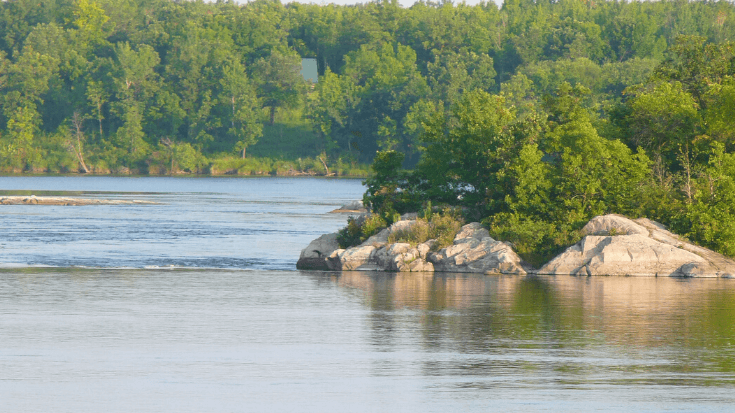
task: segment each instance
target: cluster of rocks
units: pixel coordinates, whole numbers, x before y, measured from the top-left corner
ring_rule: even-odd
[[[329,270],[439,272],[454,272],[500,274],[605,275],[702,277],[735,277],[735,261],[715,252],[692,244],[665,229],[663,225],[644,218],[633,220],[616,214],[594,217],[583,229],[583,239],[538,269],[534,269],[517,255],[509,244],[493,239],[479,223],[471,223],[463,226],[450,246],[438,250],[436,239],[413,246],[402,242],[388,243],[390,235],[398,231],[404,231],[417,223],[415,219],[405,219],[397,222],[357,246],[345,249],[339,248],[336,233],[326,234],[311,242],[302,252],[297,265],[299,269]]]
[[[308,245],[302,252],[296,267],[300,269],[372,271],[451,272],[525,274],[532,268],[522,261],[508,244],[494,240],[478,222],[464,225],[455,237],[452,245],[437,250],[437,240],[432,240],[413,246],[407,243],[388,243],[389,236],[398,231],[404,231],[416,224],[417,220],[401,220],[368,239],[360,245],[345,249],[339,248],[336,233],[323,235]]]
[[[0,205],[48,205],[71,206],[96,205],[129,205],[152,204],[156,204],[155,202],[136,200],[112,200],[100,199],[80,198],[58,197],[47,197],[43,196],[39,197],[32,195],[30,196],[8,196],[0,197]]]

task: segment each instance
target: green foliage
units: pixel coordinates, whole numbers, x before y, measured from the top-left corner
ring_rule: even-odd
[[[652,90],[639,93],[628,103],[632,114],[626,118],[629,138],[632,144],[641,146],[654,153],[656,157],[660,157],[669,164],[675,160],[678,148],[682,145],[693,145],[698,127],[701,121],[697,106],[692,96],[682,89],[682,85],[677,82],[656,84]]]
[[[301,66],[300,56],[292,51],[285,53],[274,49],[267,58],[260,58],[254,64],[253,69],[258,89],[258,94],[263,100],[263,104],[270,109],[270,124],[274,125],[276,110],[281,107],[292,108],[298,106],[305,85],[303,79],[299,73]]]
[[[681,228],[682,232],[692,239],[696,240],[706,247],[730,256],[735,256],[735,155],[724,151],[724,146],[720,143],[713,143],[710,151],[708,164],[701,177],[700,188],[694,196],[694,201],[687,206],[687,219],[690,228]]]
[[[433,214],[429,220],[429,239],[436,239],[437,243],[432,246],[433,251],[452,245],[453,242],[456,235],[464,224],[464,220],[458,212],[458,210],[445,209],[439,214]]]
[[[419,218],[408,227],[396,230],[391,233],[388,238],[388,243],[409,243],[412,247],[431,239],[430,234],[430,224],[427,220]]]
[[[723,79],[723,83],[718,85],[716,84],[709,89],[705,96],[707,103],[707,109],[704,116],[704,124],[706,128],[707,135],[720,142],[724,143],[731,149],[735,144],[735,80],[732,76],[728,76]]]
[[[341,248],[347,248],[358,245],[388,226],[387,222],[379,215],[375,214],[368,215],[370,216],[349,217],[348,222],[346,227],[338,231],[337,240]]]
[[[381,215],[387,221],[392,223],[394,214],[415,211],[419,203],[408,190],[408,172],[402,169],[402,165],[405,155],[392,150],[377,152],[371,168],[373,173],[365,182],[367,190],[363,198],[364,205],[373,212]]]
[[[583,224],[573,225],[567,222],[551,222],[532,216],[528,216],[517,213],[500,213],[486,219],[482,222],[490,228],[489,232],[492,237],[509,242],[519,256],[532,265],[538,267],[547,262],[568,247],[581,239],[579,231]]]
[[[427,199],[442,203],[459,204],[479,209],[483,212],[492,211],[502,199],[500,192],[492,190],[503,185],[497,174],[510,154],[512,141],[511,124],[514,120],[514,114],[506,106],[503,97],[489,94],[480,90],[475,90],[464,94],[459,102],[452,107],[448,113],[435,112],[425,124],[421,139],[424,146],[422,159],[417,168],[417,174],[421,180],[421,188]]]
[[[158,146],[162,138],[191,146],[202,159],[226,153],[295,160],[321,155],[342,174],[372,160],[377,149],[406,153],[404,167],[414,167],[432,143],[419,137],[440,136],[437,126],[452,130],[460,108],[470,114],[465,95],[478,90],[492,95],[502,89],[511,119],[497,123],[505,137],[515,120],[531,120],[542,128],[546,114],[542,96],[553,95],[564,82],[589,88],[584,105],[602,116],[592,122],[600,135],[625,137],[629,131],[606,121],[611,106],[625,100],[621,90],[645,80],[659,61],[652,84],[677,81],[694,100],[700,119],[693,136],[708,136],[682,151],[674,144],[667,162],[683,170],[679,157],[703,166],[711,138],[725,143],[728,151],[733,149],[728,124],[730,104],[725,79],[731,75],[732,45],[727,42],[735,33],[732,4],[719,2],[600,2],[596,3],[508,1],[501,10],[493,5],[416,4],[409,9],[382,2],[351,6],[287,4],[268,0],[239,4],[228,2],[174,2],[158,0],[80,0],[43,3],[41,8],[26,0],[0,2],[0,89],[3,93],[0,127],[10,159],[3,163],[29,164],[9,143],[22,123],[16,110],[34,111],[30,154],[64,162],[47,151],[55,146],[46,141],[77,112],[85,119],[81,129],[87,139],[81,156],[89,158],[95,172],[134,170],[141,173],[163,161]],[[437,198],[462,196],[463,205],[479,204],[486,213],[501,209],[502,200],[489,198],[480,193],[505,182],[461,186],[468,176],[451,176],[452,182],[431,195]],[[299,58],[316,57],[320,77],[315,85],[307,85],[299,74]],[[517,154],[519,144],[494,157],[491,162],[503,164]],[[656,92],[650,85],[639,91]],[[677,170],[671,179],[682,181]],[[478,142],[465,138],[470,148]],[[655,159],[655,151],[642,144]],[[484,151],[498,145],[489,142]]]

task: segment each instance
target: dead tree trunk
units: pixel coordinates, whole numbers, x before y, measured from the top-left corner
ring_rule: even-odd
[[[71,121],[75,131],[76,145],[70,141],[69,144],[70,148],[77,158],[84,173],[88,173],[90,172],[84,160],[83,149],[83,145],[84,137],[82,128],[83,128],[84,117],[77,111],[75,111],[72,116]]]
[[[174,174],[175,160],[175,144],[170,138],[166,137],[162,137],[160,140],[161,143],[170,149],[171,153],[171,161],[169,174],[172,175]]]
[[[329,176],[329,173],[330,175],[329,169],[324,159],[320,156],[318,158],[322,163],[326,171],[326,175]]]

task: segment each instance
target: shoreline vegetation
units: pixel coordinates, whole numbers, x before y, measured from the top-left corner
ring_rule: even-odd
[[[508,0],[501,7],[491,2],[478,5],[420,2],[405,8],[390,0],[348,6],[284,3],[277,0],[258,0],[247,3],[157,0],[9,0],[0,5],[0,173],[67,173],[176,175],[180,173],[262,175],[319,174],[364,177],[378,150],[395,150],[405,154],[404,167],[415,168],[424,155],[429,137],[426,132],[438,114],[451,112],[469,92],[482,91],[494,96],[501,126],[509,115],[542,128],[548,119],[559,123],[545,101],[565,94],[565,84],[583,92],[570,97],[590,114],[591,125],[604,139],[618,139],[635,151],[640,145],[657,165],[659,178],[664,183],[671,178],[660,170],[684,168],[696,176],[692,161],[700,161],[708,142],[694,145],[695,137],[706,135],[730,147],[731,43],[735,36],[735,5],[725,1],[596,2]],[[316,67],[316,73],[301,73],[306,66]],[[675,110],[661,104],[668,99]]]
[[[129,176],[282,176],[340,177],[357,178],[366,178],[369,174],[369,164],[351,164],[339,161],[325,164],[314,158],[299,158],[295,160],[275,159],[264,157],[249,157],[244,159],[235,157],[221,157],[202,162],[200,169],[186,170],[177,169],[173,172],[165,165],[146,165],[138,169],[130,169],[126,167],[121,167],[110,169],[104,166],[90,166],[87,172],[72,171],[64,169],[31,168],[23,170],[15,168],[0,168],[0,172],[3,176],[52,175]]]

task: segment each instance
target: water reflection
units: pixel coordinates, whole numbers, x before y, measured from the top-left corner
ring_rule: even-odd
[[[679,280],[663,278],[602,277],[593,278],[555,277],[480,276],[461,274],[405,274],[345,272],[327,275],[342,289],[362,291],[363,304],[371,310],[369,323],[372,343],[382,351],[399,351],[408,334],[406,330],[417,328],[424,350],[435,353],[458,351],[463,356],[444,361],[433,358],[422,365],[426,375],[479,376],[483,379],[462,383],[471,386],[493,386],[492,377],[522,374],[527,379],[551,379],[571,385],[610,384],[708,385],[735,384],[735,282],[727,280]]]

